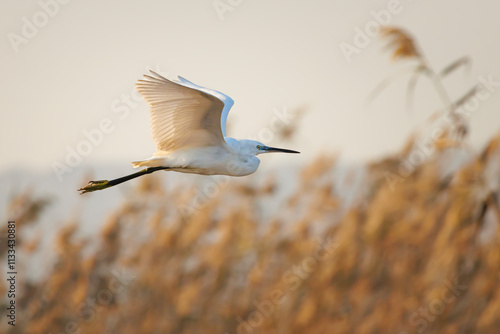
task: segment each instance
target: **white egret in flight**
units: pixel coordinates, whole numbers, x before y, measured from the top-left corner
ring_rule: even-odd
[[[136,173],[112,180],[90,181],[87,186],[80,189],[81,194],[111,187],[134,178],[160,170],[166,170],[207,175],[220,175],[243,176],[255,173],[261,161],[255,156],[262,153],[277,152],[300,153],[296,151],[271,147],[254,140],[237,140],[226,136],[226,122],[229,111],[234,102],[230,97],[217,91],[199,86],[181,77],[177,81],[173,82],[150,70],[151,75],[144,75],[144,80],[138,80],[137,89],[150,107],[150,122],[153,139],[157,149],[151,158],[140,161],[132,162],[133,167],[148,167]]]

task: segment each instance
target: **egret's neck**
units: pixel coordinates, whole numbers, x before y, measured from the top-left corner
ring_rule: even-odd
[[[225,137],[226,144],[229,151],[233,157],[233,169],[231,175],[237,175],[241,176],[250,174],[254,172],[259,167],[260,161],[252,151],[251,151],[247,141],[243,140],[239,140],[229,137]]]
[[[234,154],[239,155],[242,149],[242,147],[241,143],[239,140],[229,137],[224,137],[225,140],[229,151]]]

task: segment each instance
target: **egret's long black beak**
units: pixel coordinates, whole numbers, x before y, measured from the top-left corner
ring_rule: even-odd
[[[292,150],[279,148],[265,146],[261,149],[266,153],[278,152],[285,153],[300,153],[300,152]]]

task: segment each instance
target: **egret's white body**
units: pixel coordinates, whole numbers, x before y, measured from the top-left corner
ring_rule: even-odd
[[[143,80],[139,80],[136,85],[139,92],[150,106],[150,122],[153,139],[157,149],[151,158],[145,160],[133,162],[133,167],[148,167],[140,172],[114,180],[91,181],[87,186],[80,189],[83,193],[107,188],[139,176],[159,170],[166,170],[207,175],[219,175],[242,176],[251,174],[259,168],[260,161],[256,156],[262,153],[277,152],[300,153],[296,151],[270,147],[253,140],[237,140],[226,136],[226,123],[229,111],[234,103],[230,97],[220,92],[199,86],[181,77],[176,81],[171,81],[152,71],[150,75],[145,75]]]
[[[256,171],[259,166],[260,160],[255,155],[249,154],[247,146],[255,146],[259,144],[247,143],[242,140],[238,140],[229,137],[225,137],[225,144],[218,146],[199,147],[180,149],[172,152],[158,151],[149,159],[131,163],[135,167],[169,167],[169,170],[187,173],[193,173],[207,175],[219,175],[242,176],[249,175]]]

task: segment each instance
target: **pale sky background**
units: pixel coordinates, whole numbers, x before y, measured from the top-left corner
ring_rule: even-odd
[[[400,68],[383,49],[384,42],[375,39],[348,63],[338,47],[341,42],[353,43],[354,29],[374,20],[369,11],[386,9],[389,1],[282,1],[245,0],[223,15],[222,21],[213,6],[213,0],[193,1],[119,1],[73,0],[60,5],[57,13],[15,52],[8,38],[9,33],[22,35],[23,17],[33,23],[33,16],[44,20],[39,1],[0,0],[0,73],[1,147],[0,172],[20,167],[47,172],[54,160],[64,164],[68,146],[74,149],[86,138],[81,131],[97,128],[103,119],[109,118],[115,128],[83,160],[83,164],[117,164],[128,166],[129,162],[149,157],[153,151],[146,103],[141,102],[129,110],[127,117],[120,119],[121,112],[115,114],[112,104],[123,109],[122,94],[131,95],[135,82],[148,68],[157,69],[172,76],[181,75],[198,84],[224,92],[236,101],[229,117],[231,137],[242,138],[258,135],[261,129],[269,126],[274,109],[291,111],[301,106],[308,107],[296,139],[285,145],[276,138],[265,144],[292,148],[303,152],[299,158],[283,155],[274,159],[278,162],[305,162],[321,151],[340,153],[343,159],[354,161],[373,159],[400,148],[411,130],[421,124],[440,105],[430,85],[424,80],[417,86],[415,114],[405,111],[405,79],[401,79],[389,87],[368,111],[364,107],[364,100],[376,84]],[[473,63],[469,76],[459,71],[444,82],[457,97],[476,82],[478,77],[492,75],[500,81],[500,2],[492,0],[472,1],[455,0],[421,1],[401,0],[401,13],[391,16],[390,24],[403,27],[413,34],[432,65],[438,69],[463,56],[470,56]],[[471,140],[478,147],[500,130],[499,114],[500,92],[483,102],[471,120]],[[42,0],[40,3],[52,3],[56,0]]]

